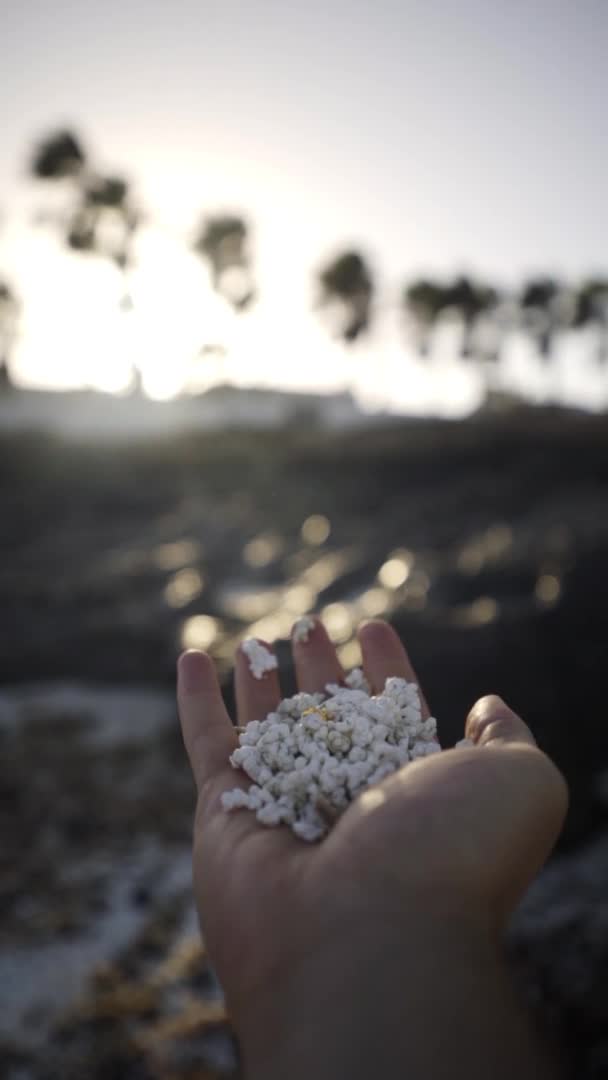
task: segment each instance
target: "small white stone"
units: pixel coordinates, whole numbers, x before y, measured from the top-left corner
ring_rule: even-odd
[[[345,678],[346,685],[350,688],[355,689],[362,690],[369,694],[371,693],[371,687],[361,668],[354,668]]]
[[[413,760],[440,751],[435,739],[436,723],[432,718],[422,722],[420,698],[416,686],[396,677],[387,681],[383,692],[373,696],[359,668],[347,676],[347,685],[329,684],[324,694],[297,694],[283,701],[265,720],[247,725],[231,758],[234,767],[242,769],[254,783],[247,793],[238,788],[222,796],[222,804],[227,811],[243,807],[253,811],[262,825],[271,826],[286,823],[303,841],[312,842],[321,839],[328,830],[327,815],[320,816],[317,807],[319,794],[338,815],[362,791]],[[273,655],[254,642],[270,661],[273,668],[277,663]]]
[[[250,670],[256,679],[261,679],[265,672],[276,669],[278,666],[277,658],[263,645],[254,638],[249,638],[242,642],[241,647],[242,650],[248,658]]]
[[[310,633],[314,630],[315,622],[312,617],[305,615],[298,619],[294,626],[292,634],[293,641],[299,643],[304,643],[308,642]]]

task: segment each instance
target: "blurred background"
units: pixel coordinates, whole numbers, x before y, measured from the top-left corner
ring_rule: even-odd
[[[218,665],[229,707],[234,647],[249,634],[276,642],[284,691],[294,691],[288,638],[297,616],[320,612],[346,668],[359,662],[355,630],[365,617],[391,619],[408,647],[447,746],[460,737],[464,716],[478,695],[496,691],[524,716],[571,783],[572,804],[558,854],[522,906],[511,935],[511,952],[524,989],[560,1035],[578,1076],[608,1076],[605,894],[608,887],[608,757],[603,676],[608,662],[608,169],[605,62],[608,16],[603,0],[503,4],[493,0],[310,3],[293,9],[272,0],[74,3],[5,0],[1,17],[0,184],[0,830],[0,1063],[9,1080],[204,1078],[239,1075],[220,992],[198,937],[190,890],[189,844],[194,795],[173,705],[174,664],[182,647],[208,648]]]

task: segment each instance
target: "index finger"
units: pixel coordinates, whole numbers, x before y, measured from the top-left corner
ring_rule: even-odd
[[[405,648],[393,627],[385,620],[371,620],[362,626],[358,633],[363,657],[364,671],[375,693],[382,693],[387,678],[395,676],[418,685],[423,720],[430,716],[430,711],[418,682],[417,677]]]
[[[183,738],[199,793],[205,785],[224,774],[234,783],[234,773],[229,764],[228,758],[238,745],[237,735],[225,707],[213,662],[207,654],[196,650],[189,650],[179,657],[177,672],[177,702]]]

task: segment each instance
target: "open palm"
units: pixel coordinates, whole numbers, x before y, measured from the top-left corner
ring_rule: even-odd
[[[286,827],[262,827],[250,811],[227,813],[221,808],[220,794],[240,783],[247,788],[248,778],[235,772],[227,759],[237,744],[237,735],[223,703],[213,664],[206,654],[188,651],[179,661],[178,698],[182,730],[198,789],[194,844],[194,890],[205,938],[236,1021],[269,986],[287,988],[292,973],[306,967],[312,956],[326,955],[332,963],[332,943],[350,926],[360,939],[381,925],[401,934],[412,902],[439,913],[458,908],[498,929],[547,856],[561,827],[567,799],[562,777],[536,745],[528,727],[496,697],[482,698],[467,717],[466,732],[477,746],[436,755],[408,765],[358,797],[320,844],[305,844]],[[417,681],[400,639],[387,623],[373,620],[359,631],[365,674],[377,693],[390,675]],[[307,642],[294,642],[293,651],[299,690],[314,692],[345,677],[323,625],[318,620]],[[238,725],[261,719],[275,709],[282,695],[275,670],[256,680],[250,672],[246,656],[239,649],[235,671]]]

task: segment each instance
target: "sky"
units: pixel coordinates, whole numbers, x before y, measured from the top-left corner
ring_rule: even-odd
[[[608,6],[604,0],[462,0],[452,3],[431,0],[312,0],[297,7],[273,0],[108,0],[102,6],[89,0],[4,0],[0,17],[0,211],[0,270],[15,281],[30,313],[16,359],[16,377],[28,385],[85,383],[120,390],[135,355],[151,394],[167,397],[193,379],[229,378],[238,383],[339,387],[349,384],[369,402],[390,399],[414,411],[468,408],[479,391],[474,374],[447,362],[430,374],[403,352],[393,309],[402,281],[421,272],[447,275],[466,270],[509,287],[536,270],[573,278],[608,269],[608,114],[604,106],[608,90]],[[108,268],[62,253],[49,231],[25,228],[33,206],[44,205],[47,192],[24,179],[29,147],[38,136],[62,124],[78,130],[99,167],[128,174],[151,220],[141,239],[141,267],[133,281],[137,315],[130,323],[116,311],[117,282]],[[378,277],[381,301],[388,313],[377,339],[347,355],[309,314],[314,269],[334,251],[353,244],[365,250]],[[205,288],[204,269],[182,247],[200,213],[221,209],[243,210],[251,221],[261,300],[254,314],[238,323]],[[230,354],[221,369],[193,373],[191,356],[201,336],[227,340]],[[603,392],[592,370],[576,377],[565,356],[562,384],[591,405]],[[510,374],[542,397],[549,377],[515,356]]]

